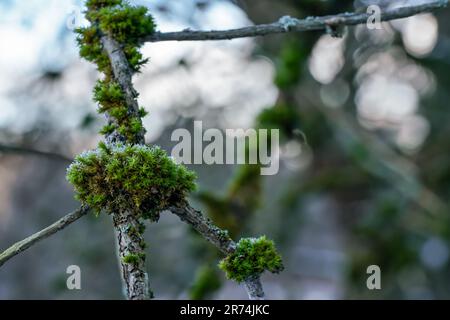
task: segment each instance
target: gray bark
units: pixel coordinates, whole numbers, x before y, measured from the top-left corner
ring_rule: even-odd
[[[80,218],[85,215],[89,212],[89,208],[84,206],[79,209],[73,211],[46,228],[14,244],[10,247],[0,254],[0,267],[6,262],[10,259],[29,248],[36,243],[50,236],[63,229]]]
[[[194,41],[217,40],[228,40],[237,38],[263,36],[291,32],[298,32],[318,30],[327,30],[331,27],[333,28],[341,26],[352,26],[366,23],[371,15],[366,13],[343,13],[341,14],[318,17],[309,17],[305,19],[300,19],[288,17],[282,17],[279,21],[268,24],[264,24],[229,30],[221,30],[203,31],[185,30],[178,32],[156,32],[142,39],[142,42],[177,41]],[[408,17],[422,13],[430,12],[447,6],[449,0],[437,0],[422,4],[407,6],[392,9],[382,12],[381,17],[381,21],[388,21]]]
[[[138,218],[131,212],[124,212],[120,213],[113,213],[113,218],[115,230],[119,262],[123,283],[127,298],[131,300],[141,300],[151,298],[148,281],[148,275],[145,268],[145,260],[141,259],[136,263],[128,263],[124,262],[125,257],[130,256],[137,256],[144,254],[143,241],[142,235],[129,232],[130,228],[137,230],[140,223]],[[109,57],[115,80],[118,82],[124,94],[129,116],[141,120],[139,116],[139,108],[137,100],[137,93],[134,88],[132,82],[133,73],[130,67],[127,59],[119,43],[108,35],[102,35],[101,40],[105,51]],[[126,138],[116,131],[105,138],[109,142],[120,142],[129,143]],[[142,131],[135,136],[137,144],[145,144],[144,132]],[[110,121],[112,117],[107,115]]]
[[[118,256],[125,293],[127,298],[131,300],[142,300],[147,299],[151,296],[149,287],[148,276],[145,270],[145,251],[143,235],[139,232],[136,231],[140,229],[140,222],[129,212],[119,213],[113,215],[113,219],[116,235],[116,243],[118,251]],[[130,255],[139,257],[133,262],[126,262],[126,257],[130,256]]]

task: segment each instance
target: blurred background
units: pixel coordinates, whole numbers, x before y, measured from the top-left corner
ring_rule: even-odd
[[[264,234],[275,240],[287,268],[279,275],[264,274],[262,278],[269,299],[377,299],[450,298],[449,246],[450,242],[449,196],[450,192],[450,11],[446,10],[382,24],[380,31],[361,26],[344,29],[339,39],[320,32],[274,35],[262,38],[212,42],[165,42],[145,44],[142,51],[151,60],[134,80],[140,94],[139,103],[151,113],[145,119],[148,143],[160,145],[169,152],[176,143],[169,140],[174,128],[193,128],[193,120],[202,120],[205,128],[279,128],[281,133],[281,171],[275,176],[260,176],[254,165],[190,165],[199,175],[199,189],[190,199],[220,226],[229,229],[234,238]],[[73,28],[84,24],[82,0],[0,0],[0,8],[0,132],[0,250],[45,227],[79,206],[65,177],[66,168],[75,154],[96,146],[101,137],[97,132],[106,121],[98,115],[90,94],[98,76],[95,66],[79,58]],[[9,261],[0,268],[0,299],[122,299],[111,218],[105,215],[95,218],[92,214]],[[220,258],[217,251],[169,212],[156,224],[147,225],[146,239],[149,244],[147,265],[152,289],[158,299],[246,298],[245,290],[225,278],[216,266]],[[285,14],[301,18],[363,9],[367,1],[319,0],[150,0],[129,2],[149,7],[161,31],[192,29],[225,29],[275,21]],[[66,289],[66,267],[75,264],[82,268],[82,291]],[[367,290],[367,266],[380,266],[382,290]],[[397,1],[413,4],[419,1]]]

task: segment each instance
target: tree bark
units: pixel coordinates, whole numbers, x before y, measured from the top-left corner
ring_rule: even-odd
[[[117,250],[123,285],[126,297],[131,300],[143,300],[151,297],[147,272],[145,270],[145,246],[143,236],[139,231],[142,223],[129,212],[115,213],[113,219],[115,229]],[[129,258],[134,256],[134,260]],[[127,261],[128,258],[133,261]]]
[[[176,215],[183,221],[189,224],[207,240],[218,248],[222,252],[226,255],[234,253],[236,249],[236,244],[229,236],[227,232],[214,225],[210,220],[204,217],[200,211],[196,210],[186,203],[181,205],[169,208],[170,211]],[[260,275],[255,275],[246,279],[243,283],[250,300],[262,300],[266,297],[260,279]]]
[[[132,212],[113,213],[113,218],[115,230],[119,262],[122,276],[123,284],[127,298],[131,300],[142,300],[152,298],[149,288],[148,277],[145,266],[145,259],[140,259],[135,263],[128,263],[123,260],[129,257],[138,257],[144,254],[144,240],[142,234],[134,232],[130,232],[130,230],[138,230],[141,223]],[[105,52],[108,54],[115,79],[120,86],[124,94],[126,103],[128,110],[128,115],[140,120],[137,98],[137,93],[132,84],[132,77],[133,73],[130,67],[122,48],[118,42],[108,35],[103,35],[101,39]],[[120,142],[127,143],[131,143],[127,139],[116,130],[111,134],[105,137],[107,142],[112,143]],[[136,135],[135,140],[138,144],[145,144],[144,132],[142,131]],[[109,120],[112,118],[107,114]]]
[[[68,214],[51,225],[40,231],[14,244],[0,254],[0,267],[6,262],[10,259],[29,248],[36,243],[62,230],[69,225],[88,213],[90,209],[86,206],[82,206],[82,207]]]

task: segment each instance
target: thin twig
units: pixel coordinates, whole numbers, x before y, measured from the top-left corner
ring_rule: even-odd
[[[236,249],[236,244],[228,235],[228,233],[214,225],[211,221],[203,216],[201,212],[193,208],[189,204],[184,204],[179,206],[169,208],[169,211],[176,215],[183,221],[189,224],[208,241],[217,247],[220,251],[226,255],[232,254]],[[265,296],[259,275],[255,275],[250,277],[244,281],[244,285],[250,300],[259,300],[264,299]]]
[[[30,148],[18,146],[12,146],[8,145],[0,144],[0,152],[5,153],[17,154],[30,155],[48,158],[54,160],[62,161],[65,162],[69,162],[69,163],[73,161],[74,160],[64,155],[52,152],[42,151]]]
[[[177,32],[156,32],[142,39],[142,42],[181,41],[228,40],[238,38],[261,36],[291,32],[298,32],[318,30],[326,30],[340,26],[352,26],[362,24],[366,24],[371,15],[367,13],[341,13],[341,14],[317,17],[310,17],[303,19],[292,18],[287,16],[283,17],[275,23],[256,25],[237,29],[223,30],[199,31],[187,29]],[[413,16],[419,14],[433,11],[447,6],[449,0],[437,0],[432,2],[421,4],[390,9],[380,14],[381,21],[389,21]]]
[[[18,254],[24,251],[33,245],[42,240],[48,237],[65,228],[69,225],[88,213],[90,208],[84,206],[68,214],[51,225],[44,229],[14,244],[0,254],[0,267],[6,262]]]

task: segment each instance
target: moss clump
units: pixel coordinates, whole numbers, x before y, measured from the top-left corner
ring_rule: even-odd
[[[252,276],[258,275],[267,270],[273,273],[279,273],[284,269],[281,257],[277,252],[273,241],[269,240],[264,236],[257,238],[242,238],[237,244],[235,252],[226,257],[219,263],[219,267],[226,273],[228,279],[232,279],[238,282],[241,282]]]
[[[155,24],[153,18],[147,14],[148,10],[146,7],[142,6],[133,7],[126,3],[122,3],[115,6],[104,7],[97,11],[93,11],[91,18],[99,21],[99,26],[102,31],[109,34],[115,38],[118,42],[123,43],[137,45],[142,37],[152,33],[155,29]]]
[[[88,11],[86,12],[86,16],[91,23],[90,27],[79,28],[75,31],[78,35],[77,39],[80,47],[80,55],[88,60],[97,64],[100,71],[110,74],[111,70],[109,60],[106,54],[103,50],[101,40],[101,35],[109,35],[120,43],[126,56],[131,68],[137,72],[148,59],[143,59],[142,55],[138,50],[142,44],[139,40],[145,36],[151,34],[155,31],[156,25],[147,8],[143,6],[132,6],[125,1],[119,0],[92,0],[87,2]]]
[[[99,214],[103,210],[109,213],[130,211],[140,217],[154,221],[158,220],[160,212],[177,203],[184,200],[187,194],[195,189],[195,174],[184,167],[175,163],[160,147],[151,147],[140,145],[125,145],[121,144],[107,145],[101,143],[96,150],[85,152],[78,156],[68,169],[67,176],[68,181],[74,186],[77,199],[88,205]]]
[[[146,110],[141,107],[137,114],[130,114],[127,107],[124,95],[121,88],[117,83],[104,80],[99,80],[94,89],[94,101],[98,103],[99,105],[98,111],[101,113],[106,112],[114,119],[114,123],[110,123],[106,125],[101,129],[100,133],[108,135],[116,131],[126,138],[127,141],[134,142],[136,135],[144,131],[141,118],[146,115]]]
[[[147,113],[142,108],[137,112],[129,112],[122,89],[115,79],[108,56],[104,50],[101,40],[102,35],[107,35],[115,39],[121,46],[132,72],[139,72],[143,64],[147,62],[143,57],[139,50],[142,44],[139,39],[155,31],[155,23],[147,8],[142,6],[132,6],[125,1],[119,0],[89,0],[86,4],[88,9],[86,16],[92,25],[88,27],[76,29],[78,43],[80,48],[80,55],[87,60],[96,64],[99,71],[105,74],[104,80],[99,80],[94,90],[94,100],[99,103],[99,113],[108,112],[112,119],[101,131],[102,134],[109,135],[117,131],[127,142],[136,143],[136,136],[145,133],[141,119]]]
[[[145,253],[139,253],[135,254],[129,254],[123,257],[123,262],[128,264],[132,264],[136,265],[137,264],[141,261],[145,261],[146,256]]]

